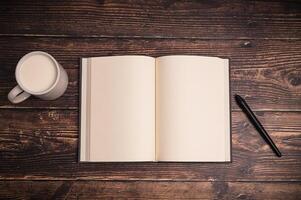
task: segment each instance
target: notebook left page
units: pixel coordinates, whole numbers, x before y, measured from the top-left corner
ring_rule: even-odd
[[[105,162],[155,161],[155,58],[144,56],[113,56],[111,57],[105,57],[83,58],[81,72],[81,114],[80,161]]]

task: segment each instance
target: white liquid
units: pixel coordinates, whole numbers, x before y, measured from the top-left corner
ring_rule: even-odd
[[[33,55],[29,57],[25,60],[20,68],[19,75],[19,79],[25,88],[33,92],[41,92],[45,91],[51,87],[55,82],[57,75],[57,71],[56,66],[53,60],[45,55],[41,54],[36,54],[38,55]]]

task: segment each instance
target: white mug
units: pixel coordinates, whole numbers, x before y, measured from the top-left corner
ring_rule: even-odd
[[[8,99],[13,103],[19,103],[27,99],[32,95],[45,100],[52,100],[56,99],[62,95],[66,91],[68,83],[68,76],[66,72],[58,62],[49,54],[45,52],[39,51],[35,51],[27,54],[22,57],[19,61],[16,67],[15,74],[16,80],[18,84],[10,91],[8,95]]]

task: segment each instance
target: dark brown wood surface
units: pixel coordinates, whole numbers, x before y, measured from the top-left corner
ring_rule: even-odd
[[[184,182],[156,181],[0,181],[0,195],[6,199],[26,199],[30,198],[37,199],[44,197],[43,199],[110,199],[114,198],[123,199],[205,199],[281,199],[281,197],[286,197],[285,200],[293,200],[300,199],[301,193],[300,189],[301,185],[300,183],[287,182],[200,182],[182,181]]]
[[[229,1],[178,1],[172,0],[136,1],[91,1],[41,1],[25,0],[23,1],[0,1],[0,8],[0,199],[75,199],[120,198],[173,199],[177,198],[196,199],[300,199],[301,195],[301,3],[297,1],[245,1],[241,0]],[[283,158],[277,158],[249,122],[232,99],[232,163],[78,163],[79,109],[79,58],[90,56],[123,55],[125,54],[137,54],[153,56],[160,56],[172,54],[188,54],[214,56],[230,58],[232,97],[235,92],[244,96],[283,153]],[[43,101],[33,97],[22,103],[13,106],[7,99],[7,93],[16,85],[14,70],[18,59],[27,53],[36,49],[51,53],[67,70],[70,79],[67,91],[60,99],[53,101]]]

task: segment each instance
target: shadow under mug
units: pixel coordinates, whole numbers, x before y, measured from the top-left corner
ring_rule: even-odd
[[[8,97],[9,101],[13,103],[19,103],[25,100],[31,96],[32,95],[44,100],[53,100],[63,95],[67,88],[68,84],[68,76],[66,72],[60,64],[49,54],[45,52],[39,51],[35,51],[27,54],[22,57],[19,61],[16,67],[15,74],[16,80],[18,84],[17,86],[16,86],[9,92]],[[30,57],[32,57],[36,55],[44,56],[46,57],[52,61],[56,69],[56,75],[55,80],[51,86],[45,90],[36,92],[32,91],[28,86],[26,87],[22,82],[20,78],[21,68],[24,62],[30,58],[35,59]],[[39,74],[35,74],[35,76],[39,76]]]

